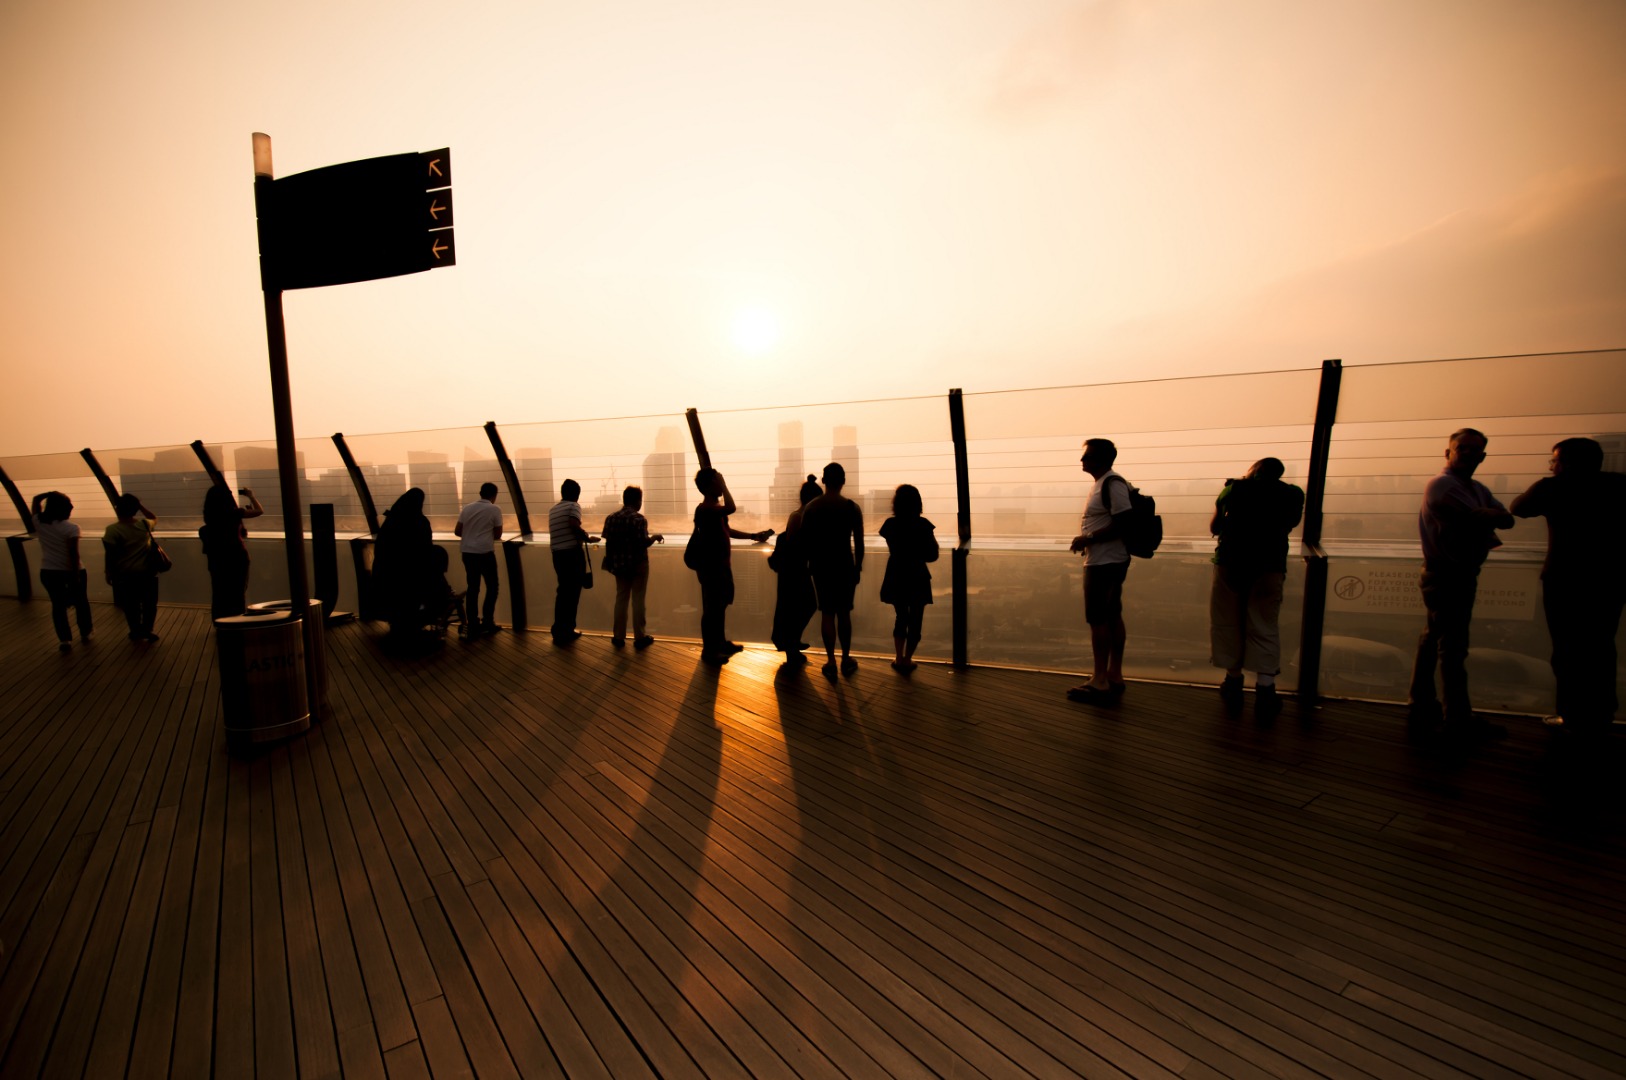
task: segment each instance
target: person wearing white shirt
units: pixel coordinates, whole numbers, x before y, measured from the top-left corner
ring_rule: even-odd
[[[1112,469],[1118,452],[1110,439],[1094,438],[1086,440],[1080,465],[1095,481],[1085,507],[1080,534],[1073,539],[1070,550],[1085,558],[1084,590],[1085,616],[1091,632],[1093,670],[1091,679],[1067,691],[1070,700],[1100,703],[1116,702],[1126,688],[1121,668],[1126,641],[1121,592],[1129,567],[1130,555],[1120,535],[1120,519],[1131,510],[1128,481]]]
[[[499,488],[493,483],[487,482],[480,487],[480,498],[463,508],[453,531],[460,539],[460,553],[466,576],[466,593],[468,633],[471,637],[495,632],[501,629],[494,621],[498,592],[498,580],[495,547],[503,532],[503,514],[495,504]],[[482,610],[479,606],[482,580],[487,588]]]

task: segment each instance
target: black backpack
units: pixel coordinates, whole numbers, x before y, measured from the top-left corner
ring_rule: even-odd
[[[1161,517],[1156,512],[1155,498],[1145,494],[1122,478],[1118,477],[1125,485],[1129,496],[1130,508],[1127,513],[1117,516],[1116,522],[1129,555],[1140,558],[1151,558],[1163,540],[1163,525]]]

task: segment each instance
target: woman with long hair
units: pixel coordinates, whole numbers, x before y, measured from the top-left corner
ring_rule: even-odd
[[[927,564],[937,560],[939,552],[933,523],[922,516],[922,498],[916,486],[904,484],[897,487],[893,499],[893,515],[882,524],[880,534],[887,544],[889,556],[881,587],[881,600],[894,606],[895,618],[893,634],[896,654],[892,667],[906,673],[916,667],[913,656],[920,641],[925,606],[932,604],[931,577]]]
[[[211,579],[211,614],[216,619],[243,614],[246,609],[246,592],[250,562],[246,542],[247,533],[242,521],[260,516],[264,510],[249,488],[240,489],[247,500],[247,506],[240,506],[228,486],[215,484],[206,493],[203,509],[204,524],[199,530]]]
[[[823,493],[814,476],[809,474],[799,490],[799,507],[792,511],[768,561],[777,576],[776,603],[771,639],[776,648],[784,653],[788,662],[805,662],[805,650],[811,646],[801,638],[817,606],[806,553],[801,546],[799,533],[802,527],[803,507]]]

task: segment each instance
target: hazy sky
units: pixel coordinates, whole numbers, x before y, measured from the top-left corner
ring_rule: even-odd
[[[212,0],[9,0],[0,7],[0,195],[7,210],[0,304],[7,378],[0,455],[267,436],[272,430],[256,252],[250,132],[271,134],[278,175],[379,154],[452,147],[458,266],[450,270],[285,295],[297,431],[308,436],[847,399],[1277,367],[1626,346],[1626,3],[1621,0],[897,0],[436,3],[291,0],[254,9]]]

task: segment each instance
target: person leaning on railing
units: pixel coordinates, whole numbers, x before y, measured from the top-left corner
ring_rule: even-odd
[[[1281,655],[1279,617],[1283,597],[1289,534],[1302,518],[1305,496],[1298,486],[1282,481],[1286,469],[1280,458],[1268,457],[1255,462],[1241,479],[1228,481],[1218,497],[1209,532],[1218,539],[1210,599],[1211,661],[1227,671],[1219,691],[1228,709],[1239,709],[1244,699],[1244,669],[1256,672],[1255,717],[1265,721],[1276,715],[1281,707],[1275,686]]]
[[[1626,475],[1603,471],[1603,448],[1590,438],[1569,438],[1554,445],[1549,463],[1551,476],[1541,479],[1512,501],[1510,512],[1518,518],[1546,517],[1549,534],[1548,554],[1542,571],[1543,605],[1552,643],[1551,663],[1555,678],[1557,714],[1547,722],[1578,734],[1595,735],[1608,731],[1618,707],[1616,639],[1626,595],[1626,563],[1621,559],[1620,544],[1626,533]]]
[[[612,647],[624,648],[630,605],[635,649],[641,650],[654,643],[654,638],[647,633],[646,606],[645,602],[650,566],[648,550],[653,544],[664,543],[664,534],[649,532],[647,520],[642,513],[643,491],[637,484],[624,487],[622,508],[606,517],[601,533],[605,547],[601,566],[615,581],[616,594],[613,611]]]
[[[1487,740],[1506,736],[1506,728],[1472,715],[1466,667],[1470,628],[1480,569],[1490,551],[1501,544],[1495,530],[1513,527],[1514,519],[1486,486],[1471,478],[1486,456],[1488,438],[1476,429],[1463,428],[1450,435],[1443,470],[1428,483],[1419,513],[1419,533],[1423,557],[1420,588],[1428,619],[1420,639],[1408,699],[1409,725],[1415,734],[1426,736],[1437,734],[1460,740]],[[1435,666],[1439,669],[1444,701],[1443,712],[1435,691]]]
[[[129,640],[139,642],[157,642],[160,638],[153,632],[158,594],[157,570],[152,564],[154,543],[153,532],[157,518],[134,494],[124,493],[114,503],[118,520],[105,529],[102,540],[106,559],[106,579],[113,589],[115,602],[123,610],[129,630]]]

